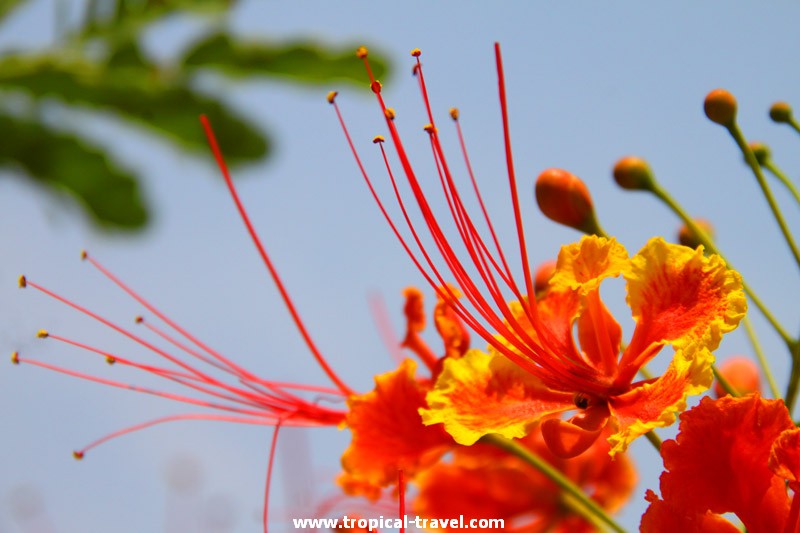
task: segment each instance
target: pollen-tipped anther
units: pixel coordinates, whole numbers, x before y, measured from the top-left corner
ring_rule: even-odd
[[[758,366],[751,360],[742,356],[737,356],[728,359],[720,365],[718,372],[728,384],[740,395],[745,395],[761,391],[761,382]],[[719,398],[729,394],[718,380],[714,387],[715,396]]]
[[[413,57],[418,57],[421,55],[421,51],[419,48],[415,48],[410,52]]]
[[[459,117],[459,112],[458,108],[452,107],[449,111],[450,116],[452,119],[457,121]]]
[[[376,144],[385,142],[385,138],[381,135],[376,135],[373,139],[373,141],[372,142]]]
[[[140,315],[137,315],[134,320],[136,324],[140,324],[144,322],[144,317]]]
[[[45,338],[49,337],[49,334],[47,330],[41,329],[37,331],[37,337],[40,338]]]
[[[703,244],[703,240],[684,223],[680,228],[678,234],[678,240],[680,244],[694,249]],[[699,218],[694,220],[695,225],[709,238],[714,240],[715,230],[711,222],[705,219]]]
[[[777,123],[788,123],[792,121],[793,114],[791,106],[785,102],[775,102],[770,108],[769,115],[772,120]]]
[[[649,165],[644,159],[633,156],[628,156],[617,161],[613,168],[613,176],[617,184],[622,188],[628,190],[652,190],[655,182],[652,171]]]
[[[596,234],[600,232],[595,215],[590,194],[585,184],[576,176],[564,170],[552,168],[546,170],[540,174],[536,181],[535,194],[538,205],[543,214],[554,221],[573,228],[588,234]]]
[[[326,98],[328,102],[328,103],[333,104],[339,92],[335,91],[331,91],[327,94]]]
[[[74,459],[78,460],[82,460],[84,457],[84,453],[80,451],[73,451],[73,453],[72,454]]]
[[[712,121],[718,124],[728,127],[733,125],[735,121],[737,112],[737,102],[735,97],[728,91],[724,89],[715,89],[706,96],[704,103],[704,110],[707,117]]]
[[[380,94],[382,89],[382,85],[380,81],[376,80],[371,82],[370,87],[374,94]]]
[[[106,363],[110,365],[114,365],[117,361],[115,357],[111,356],[106,356]]]
[[[24,275],[20,275],[18,279],[18,287],[21,288],[26,288],[27,286],[27,281],[25,276]]]
[[[20,364],[19,353],[15,351],[11,354],[11,360],[12,364],[18,365]]]
[[[394,120],[396,116],[396,114],[393,108],[386,108],[384,113],[386,118],[390,120]]]
[[[432,125],[434,124],[427,123],[423,128],[428,134],[432,134],[436,132],[436,128]]]
[[[368,54],[368,50],[365,46],[361,46],[357,48],[356,52],[356,56],[361,59],[367,58]]]
[[[80,256],[81,260],[86,260],[88,257],[88,252],[85,250],[81,250]]]

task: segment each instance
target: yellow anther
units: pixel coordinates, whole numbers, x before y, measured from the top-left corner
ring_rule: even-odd
[[[456,108],[454,107],[450,109],[449,112],[450,115],[453,120],[458,120],[459,116],[459,110]]]
[[[27,281],[25,276],[24,275],[20,275],[18,279],[18,284],[19,288],[23,288],[27,287]]]
[[[370,87],[372,91],[376,94],[380,94],[382,89],[382,85],[379,80],[375,80],[371,82]]]
[[[414,57],[418,57],[421,55],[421,51],[419,48],[415,48],[411,51],[411,55]]]
[[[427,133],[431,134],[435,132],[436,130],[432,124],[428,123],[423,128]]]
[[[373,139],[373,143],[381,143],[385,142],[385,138],[381,135],[376,135]]]
[[[385,113],[386,118],[393,121],[396,116],[396,114],[393,108],[386,108]]]
[[[117,361],[115,360],[117,359],[112,356],[107,356],[106,359],[107,364],[112,365],[116,363]]]
[[[73,451],[73,455],[74,459],[78,460],[82,460],[84,457],[84,453],[80,451]]]
[[[46,331],[48,330],[41,329],[39,331],[38,329],[37,336],[39,338],[47,338],[49,335],[50,334]]]
[[[144,318],[140,315],[135,317],[135,323],[137,324],[141,324],[143,321],[144,323]]]
[[[361,46],[357,48],[356,52],[356,56],[361,59],[362,59],[366,58],[368,54],[368,50],[365,46]]]
[[[11,362],[16,365],[20,365],[20,361],[18,351],[17,353],[16,351],[11,354]]]
[[[339,92],[335,91],[330,91],[327,95],[326,100],[327,98],[328,103],[333,104],[335,99]]]
[[[81,250],[81,260],[83,260],[87,259],[88,255],[89,254],[85,251],[87,250]]]

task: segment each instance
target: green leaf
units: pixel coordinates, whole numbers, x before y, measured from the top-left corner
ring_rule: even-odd
[[[106,227],[118,229],[138,229],[147,222],[148,215],[142,200],[136,179],[133,175],[112,163],[104,152],[67,133],[57,132],[38,123],[0,114],[0,165],[21,168],[31,177],[44,186],[69,193],[78,199],[94,220]]]
[[[0,61],[0,84],[25,91],[37,98],[51,97],[70,103],[109,110],[118,113],[122,118],[145,125],[186,149],[205,155],[209,153],[206,139],[198,121],[199,114],[206,114],[214,127],[225,156],[231,162],[256,160],[266,156],[269,147],[266,137],[247,121],[238,117],[220,101],[198,93],[178,81],[164,80],[157,69],[129,68],[106,68],[83,62],[60,62],[50,58],[26,59],[9,57]]]
[[[4,18],[20,4],[25,0],[0,0],[0,21]]]
[[[206,38],[199,42],[186,53],[183,62],[184,66],[198,68],[210,67],[221,71],[231,76],[243,77],[257,74],[283,76],[310,83],[321,83],[336,80],[344,80],[357,83],[366,88],[368,83],[363,64],[354,56],[357,46],[339,47],[335,50],[310,42],[298,42],[285,44],[275,44],[263,42],[238,42],[225,33],[217,33]],[[379,78],[385,74],[387,69],[385,62],[371,52],[370,63],[374,73]]]

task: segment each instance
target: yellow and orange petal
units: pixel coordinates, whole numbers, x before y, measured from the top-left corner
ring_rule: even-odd
[[[577,243],[563,246],[559,253],[555,272],[550,281],[550,287],[577,291],[583,296],[596,289],[605,278],[618,276],[628,268],[629,260],[627,252],[624,247],[614,239],[610,239],[594,236],[585,236]]]
[[[437,330],[444,343],[445,357],[454,358],[461,357],[469,349],[470,341],[469,331],[458,317],[452,306],[443,299],[439,297],[434,310],[434,323]],[[460,293],[456,292],[457,296],[460,297]],[[456,291],[451,288],[451,291]]]
[[[703,347],[691,346],[676,352],[672,361],[663,375],[649,382],[645,382],[625,393],[609,398],[609,407],[618,429],[609,439],[612,455],[624,451],[633,440],[655,428],[668,426],[674,423],[677,414],[685,409],[687,396],[699,394],[708,389],[713,379],[713,374],[711,369],[714,359],[710,351]]]
[[[687,516],[702,516],[708,511],[717,514],[734,513],[751,533],[783,531],[789,512],[789,502],[784,479],[775,475],[768,465],[773,444],[784,431],[794,429],[794,425],[782,400],[765,400],[757,395],[735,398],[729,396],[715,400],[704,398],[697,407],[681,415],[680,432],[676,440],[665,441],[661,450],[666,471],[661,477],[662,500],[670,507]]]
[[[418,410],[427,407],[425,397],[428,387],[415,380],[416,362],[406,359],[396,370],[377,376],[375,390],[362,395],[348,398],[349,411],[345,422],[352,432],[352,442],[342,457],[342,465],[350,483],[356,480],[366,486],[373,485],[383,487],[396,483],[398,470],[402,470],[407,478],[412,478],[418,472],[434,463],[452,446],[453,442],[440,426],[424,426]]]
[[[501,355],[488,355],[475,349],[468,351],[461,359],[447,359],[434,387],[427,395],[428,408],[419,409],[425,425],[444,424],[444,428],[459,444],[471,445],[484,435],[494,433],[510,438],[524,437],[528,432],[529,426],[545,415],[575,408],[573,393],[554,391],[548,388],[537,378]]]
[[[723,334],[735,329],[746,313],[747,305],[742,286],[741,276],[736,272],[727,268],[723,260],[717,255],[704,256],[702,248],[693,249],[665,242],[662,238],[653,238],[631,259],[631,267],[623,274],[627,281],[628,301],[637,325],[629,350],[642,350],[652,343],[668,343],[678,348],[699,342],[712,351],[717,348]]]

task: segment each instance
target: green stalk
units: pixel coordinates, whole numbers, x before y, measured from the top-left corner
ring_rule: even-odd
[[[752,150],[746,141],[738,125],[735,122],[726,127],[734,139],[744,156],[747,163],[755,175],[758,182],[774,216],[797,264],[800,268],[800,252],[787,225],[779,206],[775,200],[768,183],[756,158]]]
[[[662,441],[660,437],[656,434],[654,430],[652,430],[644,434],[649,442],[653,445],[657,452],[661,452]]]
[[[483,436],[481,442],[487,443],[496,446],[528,463],[551,480],[568,495],[567,503],[574,499],[579,505],[572,506],[575,510],[592,523],[600,522],[617,533],[625,533],[624,529],[601,507],[570,480],[559,471],[535,453],[513,440],[494,434]]]
[[[778,399],[782,397],[774,377],[771,371],[766,357],[752,325],[747,315],[743,320],[743,324],[762,371],[767,381],[773,398]]]
[[[800,204],[800,191],[796,188],[792,182],[780,168],[776,166],[774,162],[770,159],[765,160],[762,165],[773,174],[777,179],[783,183],[783,185],[789,189],[797,203]]]

